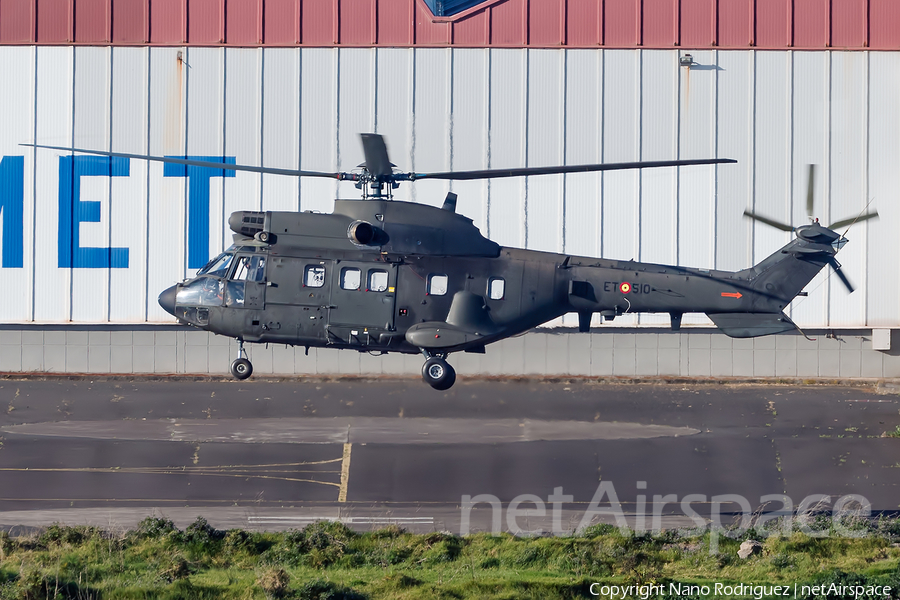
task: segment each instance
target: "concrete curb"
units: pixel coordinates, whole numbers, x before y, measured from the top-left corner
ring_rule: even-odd
[[[870,387],[883,394],[900,394],[900,379],[854,378],[768,377],[696,377],[674,376],[609,376],[603,377],[568,375],[467,375],[459,378],[460,382],[470,381],[474,382],[493,381],[515,383],[562,383],[573,382],[612,385],[734,385],[789,386]],[[231,382],[237,384],[251,384],[255,382],[321,382],[420,381],[420,376],[399,374],[373,375],[336,374],[330,375],[255,375],[249,380],[239,381],[228,375],[200,374],[118,374],[114,373],[0,372],[0,380],[14,381],[18,380],[99,381],[164,381]]]

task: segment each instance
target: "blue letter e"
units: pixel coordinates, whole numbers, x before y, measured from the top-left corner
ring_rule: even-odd
[[[59,158],[59,186],[58,267],[63,268],[128,268],[129,248],[80,247],[80,223],[85,222],[100,222],[100,201],[82,201],[80,197],[81,176],[99,176],[116,177],[129,175],[129,159],[118,157],[94,156],[64,156]]]

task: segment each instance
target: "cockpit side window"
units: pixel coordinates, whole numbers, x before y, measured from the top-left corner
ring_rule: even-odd
[[[198,275],[207,275],[219,277],[225,277],[227,274],[234,254],[227,253],[223,253],[198,272]]]
[[[237,264],[232,279],[237,280],[255,282],[259,282],[264,281],[264,276],[266,256],[254,255],[252,256],[241,256],[236,260]]]

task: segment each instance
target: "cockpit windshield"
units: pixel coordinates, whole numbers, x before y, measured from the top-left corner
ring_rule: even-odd
[[[176,306],[221,306],[223,301],[224,282],[220,280],[209,277],[201,277],[178,289],[176,296]]]
[[[211,261],[197,273],[198,276],[203,275],[207,275],[219,277],[225,277],[231,264],[233,254],[227,252],[220,255]]]

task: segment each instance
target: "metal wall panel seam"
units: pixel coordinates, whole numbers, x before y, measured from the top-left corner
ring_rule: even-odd
[[[486,154],[485,161],[486,169],[492,168],[492,152],[491,152],[493,140],[492,115],[493,114],[492,105],[493,97],[492,92],[493,88],[490,83],[493,77],[493,57],[491,49],[485,49],[486,59],[486,82],[485,86],[486,102],[486,122],[487,128],[485,148]],[[486,203],[485,236],[491,238],[491,208],[492,192],[491,179],[486,179]],[[488,10],[488,16],[492,12]]]
[[[638,115],[636,131],[636,138],[637,160],[644,160],[643,136],[644,108],[643,96],[644,86],[644,64],[646,53],[642,48],[638,53],[637,95]],[[635,245],[636,247],[632,253],[638,261],[642,260],[643,240],[643,224],[642,215],[644,187],[643,183],[643,169],[638,169],[636,173],[637,184],[634,222],[636,226]],[[638,315],[638,323],[642,317]]]
[[[712,174],[713,179],[712,184],[713,201],[712,230],[712,242],[711,246],[712,258],[711,263],[713,269],[718,269],[718,229],[719,215],[718,176],[719,164],[713,165]],[[715,81],[712,89],[714,94],[713,105],[714,124],[711,130],[712,139],[711,144],[714,150],[713,155],[715,158],[719,158],[719,145],[718,147],[720,125],[718,117],[719,113],[719,84],[720,82],[718,64],[719,66],[719,51],[715,49],[712,53],[715,63],[716,68],[713,75]],[[713,5],[717,6],[717,1],[714,0]],[[715,21],[715,26],[717,31],[717,21]]]
[[[484,61],[484,76],[485,112],[485,123],[486,131],[483,140],[483,149],[482,164],[489,168],[491,152],[491,141],[490,132],[491,110],[490,104],[491,92],[491,79],[492,75],[491,66],[491,52],[489,48],[482,49]],[[490,179],[484,181],[484,189],[488,199],[483,204],[483,221],[486,231],[485,235],[488,237],[490,218]]]
[[[750,14],[748,14],[749,30],[749,45],[753,48],[756,44],[756,31],[757,21],[756,16],[757,0],[750,0],[749,5]]]
[[[145,247],[144,262],[144,276],[143,281],[145,301],[142,303],[144,315],[144,322],[149,322],[149,300],[153,297],[150,293],[150,270],[149,266],[150,258],[150,229],[151,223],[150,210],[151,172],[149,166],[146,170],[146,193],[147,201],[145,205],[145,230],[147,233],[144,242]],[[147,113],[146,144],[145,153],[149,156],[151,149],[150,147],[152,111],[150,110],[152,77],[151,58],[151,49],[146,50],[147,72]]]
[[[373,107],[374,112],[373,121],[373,129],[377,134],[378,130],[379,102],[380,97],[378,91],[378,78],[379,80],[378,57],[379,50],[377,47],[372,50],[374,55],[372,68],[373,76]],[[373,0],[371,4],[375,5],[375,0]]]
[[[264,0],[257,0],[257,24],[256,31],[258,43],[262,44],[264,40],[264,18],[265,20],[264,11]]]
[[[522,112],[523,118],[523,145],[522,143],[523,162],[526,166],[530,166],[528,162],[529,154],[529,111],[530,105],[529,98],[531,49],[524,49],[525,54],[523,80],[523,101],[524,107]],[[524,192],[522,206],[522,220],[521,237],[525,248],[529,248],[528,210],[529,212],[529,178],[526,176],[523,186]],[[528,0],[524,1],[526,18],[527,20]],[[527,35],[527,25],[526,27],[526,37]]]
[[[597,19],[595,24],[597,28],[597,34],[595,38],[597,41],[597,45],[603,47],[605,36],[604,26],[605,4],[606,0],[596,0],[598,4]],[[568,28],[568,22],[567,24],[567,30]]]
[[[304,63],[304,49],[298,49],[299,57],[298,61],[299,69],[297,84],[298,86],[297,111],[297,124],[299,130],[297,140],[297,169],[302,171],[302,163],[304,154],[302,141],[304,131],[303,108],[303,102],[302,100],[305,87],[303,83]],[[303,201],[304,200],[302,183],[298,181],[297,192],[297,212],[302,211]],[[302,11],[300,11],[301,17],[302,20]]]
[[[681,46],[681,21],[683,5],[682,0],[673,0],[674,5],[675,17],[673,20],[673,32],[674,46],[679,47]]]
[[[38,104],[38,53],[37,48],[33,46],[33,77],[32,140],[34,144],[38,143],[37,136]],[[32,155],[32,221],[31,225],[32,235],[32,240],[36,240],[37,230],[37,148],[35,147],[31,149]],[[31,296],[29,321],[34,322],[36,313],[35,300],[37,254],[36,249],[37,244],[32,243],[31,253],[32,253],[30,296]],[[35,10],[35,29],[36,27],[36,8]]]
[[[637,0],[635,3],[636,16],[635,23],[635,39],[638,47],[643,45],[643,0]]]
[[[709,263],[715,270],[717,262],[716,242],[718,230],[718,196],[717,191],[718,187],[717,182],[719,165],[713,165],[711,172],[712,179],[710,187],[710,191],[712,195],[712,209],[713,213],[711,221],[711,238]],[[719,77],[720,73],[718,68],[719,60],[719,54],[718,50],[713,50],[712,55],[715,67],[712,74],[715,83],[711,86],[713,115],[718,115],[718,103],[719,95],[718,91]],[[713,150],[713,156],[719,158],[718,137],[718,121],[716,118],[712,127],[710,127],[710,145]]]
[[[787,32],[786,38],[787,42],[787,46],[790,48],[794,45],[794,17],[795,7],[793,1],[787,3],[787,11],[788,13],[786,22]]]
[[[418,66],[417,62],[418,54],[415,50],[413,50],[411,62],[411,81],[410,90],[412,111],[410,115],[411,124],[410,145],[410,156],[409,169],[415,173],[417,170],[416,151],[418,134],[417,129],[416,111],[417,107],[416,99],[418,91],[418,80],[416,76]],[[412,202],[417,202],[417,196],[415,186],[410,186],[408,193],[408,200]]]
[[[786,128],[786,132],[788,147],[787,157],[788,163],[788,171],[789,175],[786,179],[786,191],[789,208],[788,214],[793,218],[795,205],[794,198],[793,179],[794,175],[795,135],[796,124],[794,118],[794,106],[795,102],[794,93],[795,83],[794,72],[796,53],[792,50],[788,52],[788,69],[787,80],[790,84],[788,90],[788,119],[789,127]],[[789,316],[793,314],[793,304],[789,304]]]
[[[675,265],[681,265],[681,244],[679,233],[681,230],[681,169],[676,166],[675,171],[674,194],[674,214],[675,218],[673,239],[674,245]],[[674,114],[673,119],[675,126],[674,138],[675,140],[675,159],[681,159],[681,113],[682,83],[680,60],[676,64],[676,69],[678,69],[678,76],[676,82],[676,101],[673,107]],[[690,76],[690,65],[687,68],[686,78]],[[680,56],[680,50],[675,52],[676,56]]]
[[[863,198],[868,208],[869,198],[869,159],[872,151],[870,145],[872,110],[871,100],[872,96],[872,52],[866,52],[866,110],[865,121],[866,125],[865,140],[865,149],[866,157],[864,162],[866,171],[865,177],[863,177]],[[862,275],[863,279],[861,287],[865,293],[866,297],[863,303],[863,325],[869,325],[869,240],[870,222],[864,221],[866,233],[865,268]]]
[[[868,50],[871,46],[871,1],[867,1],[865,6],[864,13],[865,11],[864,20],[864,45]]]
[[[750,78],[751,100],[751,106],[748,137],[750,145],[749,159],[751,163],[749,166],[750,170],[749,184],[750,188],[751,209],[756,212],[756,159],[757,143],[756,134],[757,112],[757,76],[758,67],[757,62],[758,50],[753,50],[751,54],[751,64],[748,74]],[[750,245],[750,264],[756,264],[756,235],[755,221],[747,219],[748,238]]]
[[[265,54],[264,50],[258,49],[259,54],[257,60],[259,64],[259,82],[258,97],[259,115],[258,138],[258,148],[259,162],[260,166],[265,166],[264,145],[265,102]],[[262,212],[263,208],[264,188],[265,176],[261,174],[259,178],[258,197],[258,210]]]
[[[113,58],[112,46],[108,46],[106,54],[108,58],[108,75],[109,79],[108,88],[109,92],[108,103],[108,130],[109,134],[108,143],[108,151],[114,151],[113,144],[113,134],[114,112],[113,108],[114,88]],[[113,220],[112,216],[113,206],[113,177],[107,177],[108,199],[108,238],[110,246],[112,248],[113,232]],[[112,313],[112,288],[113,284],[112,267],[110,263],[110,267],[106,269],[107,283],[107,297],[106,322],[110,322],[110,318]],[[110,2],[109,11],[110,30],[111,30],[112,14],[111,15],[112,7]]]
[[[531,38],[530,25],[530,16],[531,0],[523,0],[522,5],[523,9],[522,20],[523,36],[525,47],[529,46]],[[525,89],[528,90],[528,82],[526,77],[526,82]],[[526,147],[527,145],[527,132],[526,134]],[[526,59],[526,64],[528,63],[528,59]],[[527,183],[526,185],[526,193],[527,191]]]
[[[343,55],[341,50],[336,48],[335,73],[335,121],[336,125],[335,130],[335,164],[339,169],[341,166],[341,137],[340,133],[341,125],[341,119],[342,115],[340,98],[341,94],[341,77],[342,61]],[[337,0],[335,2],[337,6]]]
[[[75,47],[72,47],[71,56],[72,65],[71,96],[71,108],[70,112],[71,118],[70,125],[70,147],[74,147],[75,122],[76,86],[76,80],[78,76]],[[69,292],[68,299],[68,304],[66,312],[68,316],[67,320],[71,322],[73,317],[74,293],[74,271],[71,264],[67,270]],[[74,30],[74,0],[70,0],[73,8],[70,14],[72,15],[71,26]],[[58,184],[63,185],[62,180]]]
[[[228,111],[229,107],[228,98],[228,51],[223,49],[221,52],[222,56],[221,62],[222,66],[222,113],[221,126],[222,152],[223,160],[226,153],[227,143],[228,138],[227,133]],[[228,215],[226,215],[226,183],[223,178],[223,182],[221,189],[220,220],[218,224],[220,227],[228,222]],[[219,0],[223,10],[221,14],[220,21],[222,29],[222,35],[224,39],[224,0]],[[229,246],[227,239],[222,239],[222,250]],[[218,254],[211,254],[210,259]],[[218,156],[218,149],[216,153]]]
[[[561,75],[562,79],[560,105],[560,125],[559,130],[562,137],[561,144],[562,160],[562,164],[567,164],[567,126],[568,104],[566,100],[568,92],[568,49],[562,49],[562,62]],[[567,180],[564,174],[560,179],[561,186],[560,205],[560,243],[559,250],[565,254],[568,242],[566,229],[567,201],[566,186]]]
[[[191,116],[190,105],[190,90],[191,68],[182,69],[183,85],[183,95],[184,128],[181,134],[183,137],[183,146],[186,156],[190,155],[190,150],[188,147],[188,134],[190,127]],[[185,211],[185,215],[183,233],[183,247],[185,251],[182,264],[182,274],[185,275],[188,271],[188,266],[189,230],[190,226],[189,219],[189,185],[183,185],[183,206]],[[188,59],[182,61],[182,65],[190,65],[191,57],[191,47],[187,47],[182,55]],[[188,4],[185,0],[184,5]]]
[[[598,147],[599,155],[601,162],[604,155],[605,133],[605,122],[603,118],[605,106],[605,61],[606,49],[600,49],[601,56],[599,62],[598,85],[597,122],[599,123],[600,131],[596,133],[600,136]],[[595,225],[598,232],[596,246],[596,256],[602,256],[603,238],[603,214],[605,195],[603,181],[603,174],[601,171],[599,181],[599,206],[596,214],[597,221]]]
[[[600,146],[599,150],[600,162],[603,162],[605,154],[605,76],[606,56],[607,52],[605,48],[600,50],[601,54],[600,67],[600,88],[601,96],[598,119],[598,123],[600,123]],[[596,256],[603,256],[605,237],[605,221],[604,217],[605,213],[605,174],[600,171],[600,191],[598,217],[597,253]]]
[[[833,78],[833,52],[827,52],[826,84],[827,94],[825,100],[825,122],[823,126],[826,132],[826,146],[825,153],[826,159],[824,167],[825,171],[823,196],[826,203],[829,222],[833,218],[831,189],[831,185],[833,153],[831,128],[833,122],[832,114]],[[832,321],[831,311],[832,277],[832,271],[828,270],[825,286],[825,319],[826,325],[830,326]]]
[[[332,24],[333,28],[332,35],[334,44],[339,44],[340,40],[340,0],[333,0],[333,15]]]
[[[567,35],[568,1],[564,2],[560,2],[559,36],[561,46],[564,47],[567,45],[568,36]]]

